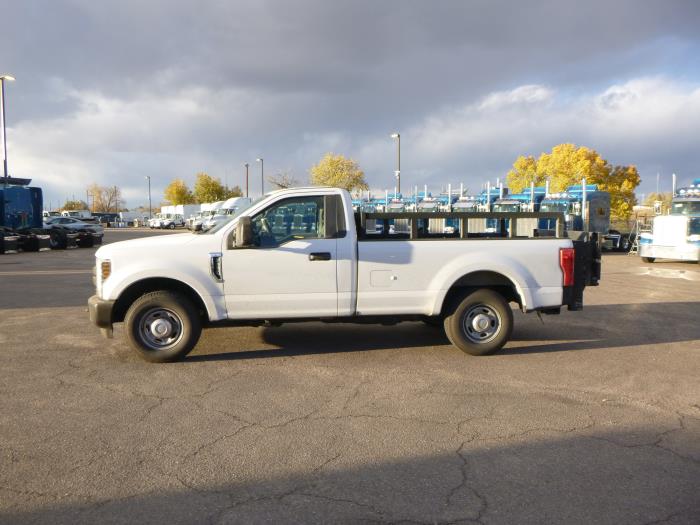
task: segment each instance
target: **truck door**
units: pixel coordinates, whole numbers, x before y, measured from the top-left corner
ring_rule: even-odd
[[[251,217],[254,239],[254,247],[228,249],[223,255],[224,290],[229,319],[247,318],[264,319],[336,316],[338,311],[337,300],[337,228],[335,224],[335,195],[307,195],[284,198]]]

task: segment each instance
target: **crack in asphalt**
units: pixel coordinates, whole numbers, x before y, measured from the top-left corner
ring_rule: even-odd
[[[460,473],[462,478],[459,484],[450,490],[445,499],[445,505],[450,506],[455,495],[465,488],[469,490],[480,503],[479,507],[476,512],[476,517],[462,518],[478,523],[483,524],[483,516],[488,510],[488,503],[485,497],[470,484],[467,470],[469,466],[468,458],[465,452],[465,446],[473,441],[479,436],[477,432],[472,438],[461,443],[455,453],[461,462],[460,469]]]

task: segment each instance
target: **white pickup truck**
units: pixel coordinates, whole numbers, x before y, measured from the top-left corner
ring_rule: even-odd
[[[403,213],[400,220],[408,222],[408,228],[392,229],[393,214],[354,214],[349,192],[335,188],[314,187],[280,190],[264,196],[242,212],[203,234],[186,233],[124,241],[103,246],[96,253],[96,294],[88,300],[90,319],[110,338],[114,323],[124,322],[127,342],[148,361],[163,362],[180,359],[195,347],[204,324],[275,325],[284,322],[312,321],[392,324],[410,319],[443,326],[450,341],[468,354],[481,355],[497,351],[508,341],[513,327],[512,302],[525,312],[558,313],[564,304],[574,311],[582,307],[583,287],[596,284],[600,275],[599,252],[594,241],[570,241],[558,228],[558,236],[521,238],[502,230],[500,234],[469,233],[469,222],[480,216],[500,219],[501,223],[536,214],[448,214],[459,226],[451,233],[431,233],[426,224],[440,214]],[[370,219],[373,224],[384,221],[384,229],[364,228]]]

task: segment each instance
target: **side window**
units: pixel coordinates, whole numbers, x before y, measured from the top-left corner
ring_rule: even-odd
[[[262,247],[271,247],[278,246],[286,242],[297,239],[323,238],[325,234],[324,197],[308,197],[289,198],[276,203],[252,218],[252,226],[255,244]]]

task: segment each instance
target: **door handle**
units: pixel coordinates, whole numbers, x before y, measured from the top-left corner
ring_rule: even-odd
[[[331,260],[331,253],[329,252],[315,252],[309,254],[309,260],[312,261],[327,261]]]

